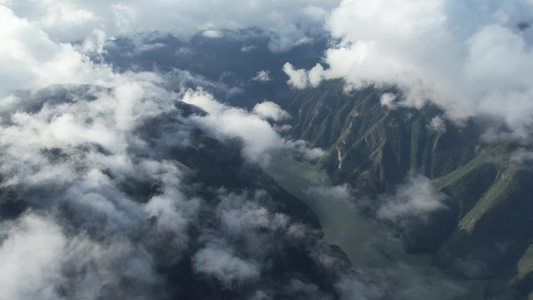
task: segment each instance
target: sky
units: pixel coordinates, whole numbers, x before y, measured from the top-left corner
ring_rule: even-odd
[[[24,206],[23,213],[0,215],[0,280],[8,287],[0,290],[1,299],[114,298],[167,299],[167,284],[158,267],[189,256],[193,275],[209,277],[226,290],[247,286],[257,287],[248,295],[253,299],[274,299],[278,292],[305,297],[379,299],[387,287],[377,285],[362,274],[349,270],[330,248],[322,246],[316,229],[272,208],[276,199],[261,189],[226,191],[222,186],[206,195],[196,170],[184,165],[174,153],[185,149],[238,144],[245,162],[262,166],[268,165],[273,150],[312,160],[322,156],[323,149],[310,149],[305,142],[284,137],[285,122],[292,117],[271,99],[262,99],[249,108],[235,107],[216,98],[205,86],[218,86],[229,94],[241,92],[240,86],[223,85],[186,70],[159,71],[132,67],[119,71],[105,56],[119,38],[132,41],[132,55],[163,47],[156,41],[170,34],[185,43],[198,36],[207,39],[233,38],[240,29],[266,37],[268,52],[281,53],[325,39],[329,40],[314,68],[289,60],[280,62],[277,70],[257,69],[249,80],[261,84],[272,81],[275,71],[284,73],[287,86],[296,89],[318,86],[323,80],[341,78],[346,81],[346,91],[372,85],[379,87],[398,86],[398,94],[385,94],[381,103],[392,108],[403,106],[419,108],[430,102],[441,107],[444,113],[427,124],[436,131],[445,133],[444,118],[460,125],[473,116],[493,119],[495,136],[529,143],[533,124],[533,28],[533,4],[531,0],[490,1],[400,0],[185,1],[177,0],[132,1],[0,0],[0,130],[2,206],[9,206],[15,193]],[[260,284],[261,274],[272,271],[264,258],[276,250],[278,240],[306,249],[310,259],[334,278],[334,292],[324,290],[310,280],[296,276],[275,288]],[[441,195],[424,202],[430,192],[427,178],[415,177],[379,210],[379,217],[393,220],[417,211],[423,214],[442,207]],[[240,52],[253,55],[259,46],[243,43]],[[451,282],[442,285],[457,296],[465,291]],[[192,108],[175,104],[180,101],[199,107],[202,113],[186,114]],[[409,292],[423,294],[421,290],[404,291],[405,300],[412,296]],[[195,129],[201,129],[207,137],[198,138]],[[220,226],[204,221],[207,214]],[[505,126],[506,136],[497,135]]]

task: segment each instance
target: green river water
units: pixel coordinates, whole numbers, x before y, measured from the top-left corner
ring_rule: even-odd
[[[349,203],[323,193],[315,192],[320,189],[325,190],[332,188],[325,176],[321,176],[317,169],[313,166],[295,161],[287,157],[279,155],[273,158],[270,165],[266,170],[284,189],[308,205],[318,217],[324,234],[324,240],[330,244],[337,245],[345,252],[355,268],[384,281],[381,285],[386,289],[384,299],[467,299],[471,300],[482,299],[482,293],[487,282],[466,280],[449,276],[431,266],[431,255],[411,255],[404,252],[400,240],[394,235],[394,230],[361,213]]]

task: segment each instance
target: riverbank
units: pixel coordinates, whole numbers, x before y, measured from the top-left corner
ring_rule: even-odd
[[[328,243],[339,246],[346,254],[355,268],[385,281],[386,294],[389,299],[413,299],[413,291],[417,290],[421,300],[427,295],[428,299],[467,299],[472,300],[483,299],[482,294],[487,282],[479,281],[471,281],[452,277],[431,266],[431,255],[411,255],[404,252],[401,242],[396,236],[392,229],[361,213],[341,197],[335,197],[334,190],[327,178],[317,170],[314,166],[298,162],[282,155],[273,157],[271,164],[265,171],[271,175],[283,188],[309,206],[318,217],[324,234],[324,240]]]

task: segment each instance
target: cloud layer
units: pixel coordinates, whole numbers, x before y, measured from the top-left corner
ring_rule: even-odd
[[[175,0],[167,1],[160,0],[151,2],[141,1],[130,1],[126,3],[119,1],[27,1],[2,1],[18,16],[41,28],[54,40],[69,42],[83,40],[95,32],[105,32],[107,36],[129,35],[157,31],[168,33],[180,38],[187,39],[200,31],[205,31],[204,36],[218,37],[223,34],[220,30],[228,29],[232,30],[252,27],[264,29],[273,37],[269,48],[276,51],[286,50],[298,43],[301,43],[321,33],[324,20],[330,10],[337,6],[339,0],[315,0],[243,2],[239,1],[199,1],[191,2]]]
[[[169,33],[185,40],[200,32],[206,39],[221,39],[232,30],[255,27],[268,36],[271,51],[284,51],[324,35],[323,23],[339,43],[325,53],[324,64],[305,71],[288,63],[283,66],[293,87],[317,86],[322,79],[345,78],[349,87],[398,85],[405,93],[382,98],[384,105],[421,105],[430,100],[447,109],[449,118],[458,119],[478,114],[490,115],[506,121],[519,136],[527,135],[531,120],[531,57],[530,2],[488,3],[481,5],[435,1],[341,1],[314,0],[246,2],[230,1],[128,1],[20,1],[0,0],[0,16],[6,25],[1,28],[0,71],[0,193],[0,266],[0,279],[9,286],[0,292],[0,298],[166,299],[176,295],[194,295],[187,286],[209,286],[214,288],[202,292],[259,299],[294,298],[317,299],[344,298],[379,299],[388,287],[372,278],[364,281],[334,249],[320,241],[320,232],[297,217],[302,208],[290,211],[270,181],[265,191],[247,169],[267,164],[273,151],[315,160],[324,153],[319,149],[308,149],[306,143],[281,137],[289,114],[271,101],[265,101],[248,110],[225,105],[197,85],[221,86],[228,93],[240,93],[239,88],[212,82],[181,69],[162,74],[135,71],[135,66],[119,74],[102,61],[107,40],[123,35],[135,42],[139,54],[164,47],[161,43],[142,44],[147,39],[155,40]],[[397,220],[415,213],[421,216],[442,206],[440,197],[432,195],[426,178],[416,178],[378,212],[383,219]],[[347,201],[350,195],[346,185],[323,192],[324,196]],[[246,77],[265,84],[271,80],[269,69],[254,69],[257,75]],[[444,119],[434,118],[428,126],[439,132],[446,131]],[[253,53],[255,45],[242,45],[242,55]]]
[[[6,6],[0,5],[0,17],[6,24],[0,31],[0,36],[3,46],[0,52],[0,61],[3,67],[0,71],[0,96],[5,96],[6,91],[23,88],[44,87],[51,84],[64,83],[102,83],[109,79],[111,75],[108,67],[104,65],[95,65],[83,54],[79,52],[69,43],[56,42],[39,26],[17,16]]]
[[[219,140],[224,140],[232,138],[239,138],[244,142],[243,154],[250,160],[258,163],[264,166],[269,163],[271,151],[279,151],[288,150],[295,153],[299,153],[309,159],[315,159],[320,157],[324,152],[320,149],[310,149],[305,146],[305,141],[296,141],[285,139],[277,132],[276,128],[271,125],[267,120],[282,121],[289,118],[289,114],[280,108],[277,104],[270,102],[263,102],[255,105],[251,113],[243,109],[225,105],[218,102],[209,94],[201,90],[194,91],[189,89],[183,97],[182,101],[202,108],[208,114],[194,116],[190,118],[193,123],[210,133]]]
[[[310,256],[320,238],[320,232],[301,221],[297,215],[289,216],[283,206],[290,204],[273,198],[272,191],[278,197],[290,197],[276,189],[262,190],[260,168],[243,177],[244,168],[255,168],[242,159],[240,151],[252,162],[262,162],[270,150],[303,151],[304,145],[283,139],[266,119],[283,119],[289,116],[275,104],[267,102],[258,105],[255,113],[223,105],[203,91],[186,91],[181,94],[166,90],[157,76],[121,77],[108,88],[91,85],[51,86],[42,90],[16,93],[16,101],[2,107],[0,123],[0,173],[2,177],[0,204],[2,219],[0,223],[0,251],[4,268],[0,276],[10,286],[0,292],[5,298],[105,298],[163,299],[177,295],[193,295],[183,290],[188,284],[214,284],[214,294],[224,291],[238,298],[262,292],[272,298],[291,295],[292,289],[282,285],[293,276],[307,285],[324,288],[326,280],[296,269],[291,263],[281,261],[290,249],[334,278],[340,269],[322,266]],[[270,274],[283,265],[285,277],[277,279]],[[207,111],[187,105],[180,100],[198,104]],[[175,272],[186,274],[185,278],[171,279]],[[272,137],[263,142],[256,134]],[[190,270],[183,266],[189,260]],[[8,207],[20,207],[10,211]]]
[[[7,25],[0,32],[3,44],[0,59],[4,67],[0,73],[0,146],[1,150],[0,247],[4,268],[0,276],[9,287],[0,292],[2,298],[166,299],[178,295],[195,296],[188,286],[214,286],[213,290],[199,293],[225,293],[232,298],[258,296],[265,298],[289,297],[295,291],[284,284],[294,276],[305,286],[321,289],[331,284],[284,261],[289,249],[319,268],[334,279],[339,269],[326,269],[310,256],[320,238],[320,232],[299,220],[284,213],[286,205],[261,189],[260,169],[254,163],[268,163],[269,151],[280,150],[316,158],[322,151],[307,150],[304,142],[282,139],[273,123],[289,119],[289,115],[276,104],[266,101],[257,105],[251,112],[222,104],[206,92],[183,89],[197,84],[217,85],[186,71],[174,70],[165,74],[124,70],[119,74],[102,61],[106,39],[119,35],[135,40],[135,34],[158,36],[159,32],[168,32],[186,40],[201,30],[206,38],[221,38],[230,29],[257,27],[270,36],[270,50],[282,51],[322,34],[321,27],[328,10],[334,7],[334,1],[312,1],[250,4],[234,3],[186,3],[182,1],[164,1],[148,4],[143,1],[127,3],[59,1],[27,2],[0,1],[0,15]],[[262,71],[255,80],[269,81],[269,71]],[[156,45],[139,45],[140,52],[158,49]],[[239,177],[247,168],[255,170],[243,178]],[[199,106],[206,111],[185,104],[182,100]],[[270,276],[279,271],[287,278]],[[243,153],[250,163],[241,160],[241,144]],[[276,197],[290,197],[277,191]]]
[[[306,72],[296,70],[290,65],[286,65],[286,72],[290,77],[289,84],[299,89],[309,85],[314,86],[322,79],[344,78],[350,88],[358,88],[370,85],[381,87],[393,85],[399,86],[404,94],[399,101],[402,105],[420,107],[428,102],[436,103],[447,111],[448,118],[458,120],[479,115],[488,116],[504,122],[512,128],[515,135],[523,137],[529,134],[533,111],[530,99],[533,95],[531,86],[533,54],[531,49],[533,33],[529,26],[533,19],[533,4],[529,1],[477,1],[469,2],[436,0],[432,1],[386,1],[344,0],[328,17],[327,27],[333,36],[341,41],[326,51],[323,63]]]

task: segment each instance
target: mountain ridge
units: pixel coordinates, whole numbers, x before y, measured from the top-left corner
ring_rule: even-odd
[[[533,293],[533,289],[523,282],[530,282],[532,266],[528,250],[531,246],[533,222],[527,217],[533,210],[533,189],[529,188],[533,173],[526,162],[513,159],[510,155],[523,147],[519,143],[511,142],[488,143],[483,138],[483,119],[469,119],[461,127],[443,118],[443,111],[434,106],[427,105],[420,109],[398,107],[391,109],[381,104],[381,96],[386,93],[400,94],[393,88],[378,89],[373,86],[346,93],[342,79],[322,83],[319,87],[292,91],[285,97],[287,102],[283,107],[293,115],[291,135],[306,140],[312,145],[326,149],[326,154],[318,163],[319,167],[327,171],[334,183],[348,182],[360,192],[371,197],[370,201],[355,201],[356,205],[371,214],[375,215],[384,200],[376,195],[391,194],[410,176],[420,174],[430,179],[436,193],[446,193],[445,208],[432,211],[424,220],[408,217],[390,222],[398,231],[403,240],[406,251],[414,253],[431,253],[435,255],[434,264],[445,271],[473,279],[492,279],[503,282],[500,289],[488,291],[490,295],[518,293],[523,296]],[[433,129],[431,122],[438,117],[446,127]]]

